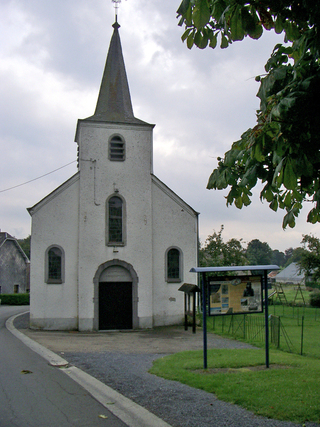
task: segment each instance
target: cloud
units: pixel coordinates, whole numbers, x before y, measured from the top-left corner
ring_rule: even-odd
[[[259,105],[256,95],[258,86],[253,77],[264,72],[264,66],[275,44],[283,38],[269,32],[259,41],[249,40],[235,43],[227,49],[188,49],[181,41],[182,28],[177,26],[176,11],[179,2],[138,0],[121,2],[119,13],[120,34],[135,116],[156,126],[154,132],[154,173],[196,210],[200,212],[200,235],[202,241],[224,223],[224,238],[241,237],[247,242],[255,238],[268,242],[272,248],[281,250],[299,245],[303,233],[319,233],[319,226],[306,224],[306,211],[299,220],[296,229],[283,231],[281,227],[283,213],[273,213],[265,203],[260,203],[258,190],[250,207],[238,210],[234,206],[227,208],[225,202],[226,191],[208,191],[206,186],[210,173],[217,163],[216,156],[222,156],[247,128],[255,125],[255,112]],[[74,136],[77,119],[93,115],[112,31],[114,12],[111,2],[100,0],[76,0],[68,0],[15,2],[3,0],[0,5],[2,42],[0,46],[0,112],[1,116],[0,143],[1,156],[0,191],[43,175],[76,159],[76,147]],[[26,208],[36,203],[76,172],[75,163],[32,183],[0,194],[0,228],[20,238],[30,234],[30,220]]]

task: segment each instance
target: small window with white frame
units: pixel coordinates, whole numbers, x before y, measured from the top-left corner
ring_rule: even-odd
[[[113,135],[109,141],[109,160],[114,161],[124,161],[125,159],[125,142],[122,137],[118,135]]]

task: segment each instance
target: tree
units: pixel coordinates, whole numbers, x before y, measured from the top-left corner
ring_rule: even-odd
[[[227,198],[227,205],[235,204],[238,209],[251,203],[252,189],[260,180],[264,185],[260,195],[261,200],[267,200],[272,210],[284,209],[286,213],[283,219],[283,227],[294,227],[304,201],[312,202],[312,207],[308,214],[307,221],[313,223],[320,222],[320,163],[318,119],[320,115],[320,63],[319,59],[320,41],[320,2],[312,0],[183,0],[177,12],[180,19],[179,25],[186,25],[182,38],[190,49],[194,45],[202,49],[208,46],[215,48],[219,42],[221,48],[227,48],[233,41],[239,41],[248,36],[254,39],[259,39],[265,30],[273,30],[279,34],[284,32],[284,39],[289,45],[277,44],[265,66],[266,75],[255,78],[261,84],[257,95],[260,99],[260,108],[257,112],[257,123],[255,127],[244,132],[240,140],[233,143],[231,149],[219,160],[218,167],[212,172],[207,185],[208,189],[230,189]]]
[[[272,250],[268,244],[257,239],[251,240],[248,244],[246,252],[246,256],[250,265],[266,265],[271,264],[272,256]]]
[[[279,266],[280,267],[284,266],[286,259],[285,254],[282,252],[276,249],[277,250],[273,250],[272,253],[271,264],[274,264]]]
[[[242,245],[242,239],[239,240],[234,238],[231,239],[226,243],[223,241],[222,234],[224,227],[222,224],[219,232],[214,231],[213,234],[208,236],[204,245],[200,250],[200,266],[204,267],[213,266],[223,266],[242,265],[246,265],[247,261],[245,257],[245,251]]]
[[[17,241],[22,249],[29,259],[30,259],[30,251],[31,237],[29,234],[29,236],[23,239],[17,239]]]
[[[304,249],[302,253],[301,258],[299,262],[300,267],[306,272],[306,276],[311,276],[317,282],[320,278],[320,240],[312,235],[303,235],[302,243]]]
[[[284,266],[286,267],[292,263],[299,263],[303,254],[304,250],[302,247],[299,247],[295,248],[290,248],[286,250],[285,251],[285,264]]]

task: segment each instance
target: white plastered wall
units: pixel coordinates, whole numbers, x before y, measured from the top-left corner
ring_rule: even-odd
[[[34,207],[31,212],[32,218],[31,258],[30,279],[30,292],[31,296],[30,311],[30,324],[32,328],[63,330],[78,329],[77,290],[77,286],[78,222],[78,212],[79,176],[75,175]],[[64,282],[60,284],[47,284],[45,280],[45,258],[46,250],[53,245],[58,245],[63,249],[65,257],[65,267]]]
[[[197,265],[197,245],[198,233],[197,228],[198,224],[197,219],[197,214],[167,187],[155,177],[153,179],[153,221],[154,225],[153,232],[153,266],[154,273],[153,277],[154,289],[153,309],[154,313],[154,326],[182,323],[184,311],[184,293],[178,290],[183,283],[187,283],[196,284],[197,278],[195,274],[188,272],[191,268]],[[180,249],[182,254],[182,282],[174,283],[167,282],[165,274],[166,268],[166,251],[171,247],[176,247]]]
[[[120,260],[131,265],[138,276],[138,311],[139,327],[152,327],[152,303],[153,299],[152,282],[152,216],[151,205],[152,201],[150,176],[152,161],[152,126],[119,125],[104,123],[87,122],[80,122],[78,130],[78,140],[80,148],[80,205],[79,228],[79,311],[80,315],[79,330],[89,330],[97,328],[97,314],[96,306],[97,290],[94,285],[93,279],[100,265],[114,259]],[[125,245],[114,247],[106,245],[106,203],[108,198],[113,195],[118,195],[124,199],[126,208],[126,230]],[[108,141],[111,136],[116,134],[124,137],[126,148],[126,158],[124,162],[117,162],[108,160]]]

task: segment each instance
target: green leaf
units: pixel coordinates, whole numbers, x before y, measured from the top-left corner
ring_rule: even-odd
[[[251,201],[248,195],[247,194],[243,194],[242,199],[243,199],[243,203],[245,206],[249,206],[251,203]]]
[[[240,14],[241,10],[241,6],[239,4],[234,10],[232,14],[230,22],[230,26],[231,36],[232,40],[237,41],[243,40],[245,33],[242,24],[242,20]]]
[[[197,31],[194,37],[194,43],[198,48],[201,42],[202,36],[202,35],[200,31]]]
[[[295,224],[295,218],[293,212],[294,211],[290,211],[284,216],[283,221],[283,225],[282,225],[284,229],[289,225],[290,228],[294,228]]]
[[[211,14],[209,9],[207,0],[198,0],[198,1],[195,6],[194,9],[192,16],[195,27],[199,29],[205,27],[203,26],[207,25],[210,19]]]
[[[223,49],[227,48],[229,44],[229,43],[226,37],[224,36],[226,35],[222,35],[221,38],[221,43],[220,47]]]
[[[192,33],[191,32],[187,38],[187,46],[190,50],[193,47],[194,43],[194,34]]]
[[[185,16],[187,12],[190,5],[190,0],[182,0],[182,1],[176,13],[180,16]]]
[[[297,178],[294,172],[293,165],[292,167],[292,162],[290,158],[287,158],[287,160],[284,168],[283,181],[284,186],[289,190],[293,190],[296,188],[297,184]]]
[[[243,206],[243,201],[241,196],[236,199],[235,200],[235,206],[239,209],[241,209]]]
[[[197,31],[196,36],[195,34],[194,42],[198,48],[203,49],[207,47],[208,43],[208,37],[205,31],[203,34],[201,31]]]
[[[209,47],[213,48],[214,49],[217,45],[217,37],[214,35],[212,35],[210,39]]]
[[[317,209],[315,208],[313,208],[308,214],[307,218],[307,222],[314,224],[319,221],[318,216],[319,218],[319,213]]]
[[[256,23],[254,30],[248,32],[250,38],[254,39],[255,40],[259,39],[262,36],[263,32],[263,28],[261,24],[260,23]]]
[[[284,200],[284,204],[287,208],[291,208],[292,204],[292,196],[290,192],[287,192],[286,196]]]
[[[271,187],[267,184],[264,188],[264,189],[261,193],[261,197],[262,197],[268,201],[269,203],[273,201],[274,197],[273,192]]]
[[[192,30],[191,28],[188,28],[183,34],[181,37],[182,41],[185,41],[186,39],[189,35]]]
[[[278,35],[279,34],[284,30],[284,24],[282,19],[283,18],[278,15],[275,21],[275,31]]]
[[[261,144],[257,143],[253,146],[253,154],[255,159],[259,162],[263,162],[265,158],[265,157],[262,153],[262,149]],[[262,140],[264,139],[264,135],[262,135]]]
[[[278,202],[276,198],[274,199],[273,199],[271,203],[270,202],[269,206],[272,210],[276,212],[278,209]]]

